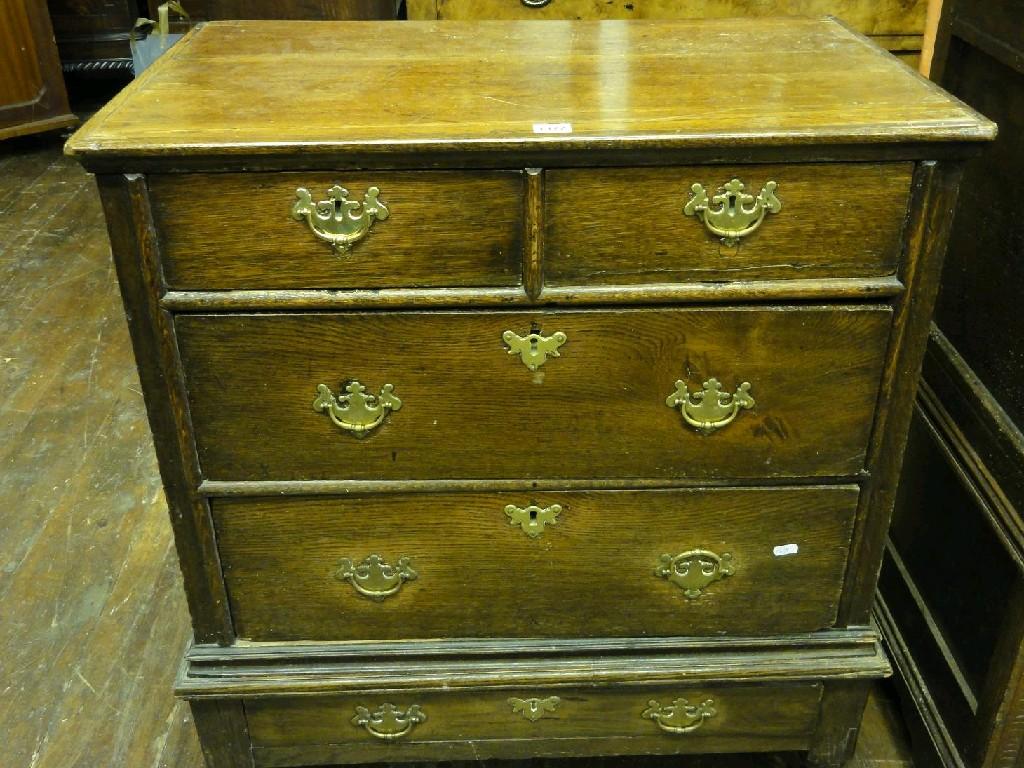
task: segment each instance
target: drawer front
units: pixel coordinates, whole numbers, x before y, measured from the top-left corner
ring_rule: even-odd
[[[734,752],[806,749],[819,717],[821,685],[817,683],[753,686],[574,688],[457,692],[428,691],[381,694],[254,699],[244,702],[257,765],[287,765],[436,759],[457,760],[573,754],[664,754],[694,752]]]
[[[685,281],[719,281],[882,276],[894,274],[901,251],[912,169],[912,163],[668,167],[644,169],[592,169],[550,170],[546,175],[545,279],[551,285],[666,283]],[[756,229],[729,244],[710,230],[703,217],[719,230],[755,226],[757,216],[710,216],[696,209],[692,216],[684,213],[694,184],[704,185],[712,211],[722,206],[711,199],[721,186],[737,178],[746,186],[743,192],[756,197],[770,181],[776,183],[774,194],[781,207],[776,212],[766,209]],[[748,212],[760,207],[752,198],[742,205]]]
[[[184,315],[175,319],[204,477],[212,480],[587,478],[743,478],[853,475],[862,469],[879,383],[891,312],[885,307],[804,307],[563,312],[231,315]],[[341,386],[354,378],[381,402],[366,405],[381,412],[382,424],[359,432],[332,422],[351,401]],[[706,422],[694,400],[707,390],[707,404],[714,407],[711,379],[739,399]],[[536,358],[528,338],[533,327],[549,342],[539,341]],[[705,434],[685,421],[724,425]],[[688,396],[684,409],[678,380]],[[522,352],[509,354],[510,343]]]
[[[466,172],[376,172],[208,174],[149,176],[148,181],[166,279],[171,289],[370,289],[400,287],[515,286],[521,283],[523,214],[521,172],[503,171]],[[312,204],[330,200],[329,190],[338,184],[356,207],[352,215],[363,215],[364,194],[374,185],[387,212],[344,227],[314,222],[322,234],[357,238],[345,250],[316,235],[304,213],[292,217],[299,187],[308,190]]]
[[[450,637],[550,637],[760,635],[813,631],[833,625],[841,591],[858,494],[856,486],[795,488],[524,493],[460,493],[212,500],[221,559],[237,634],[246,640],[381,640]]]

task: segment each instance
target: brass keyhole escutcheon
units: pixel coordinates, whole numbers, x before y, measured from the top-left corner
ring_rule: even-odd
[[[523,508],[510,504],[505,507],[505,513],[509,519],[510,525],[518,526],[531,538],[539,538],[544,531],[546,525],[555,525],[558,521],[558,516],[562,511],[562,505],[554,504],[544,508],[534,505]]]
[[[559,348],[567,342],[567,334],[558,331],[550,336],[545,336],[538,332],[532,332],[526,336],[521,336],[510,330],[505,330],[502,335],[502,339],[507,346],[508,355],[518,355],[525,366],[531,371],[535,371],[545,363],[548,357],[560,357]]]
[[[526,719],[532,722],[535,722],[543,718],[546,714],[554,713],[561,701],[560,697],[554,696],[544,698],[529,698],[525,699],[512,697],[506,700],[511,705],[513,714],[520,714]]]

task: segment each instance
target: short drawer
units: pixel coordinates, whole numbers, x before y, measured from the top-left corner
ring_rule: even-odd
[[[582,492],[390,494],[260,499],[215,499],[211,502],[235,630],[245,640],[385,640],[451,637],[590,637],[764,635],[814,631],[833,625],[842,587],[858,493],[856,486],[753,489],[710,489]]]
[[[891,313],[885,306],[803,307],[604,311],[331,313],[327,314],[183,315],[175,319],[204,477],[214,480],[387,480],[569,478],[747,478],[854,475],[862,470],[878,391]]]
[[[806,749],[818,720],[822,686],[814,683],[691,687],[600,687],[457,692],[424,691],[381,694],[254,699],[244,701],[257,766],[277,766],[411,760],[475,760],[491,758],[604,754],[668,754],[694,752],[794,751]]]
[[[909,163],[873,164],[837,163],[798,165],[700,166],[632,169],[582,169],[550,170],[546,175],[544,280],[550,285],[623,284],[884,276],[894,274],[899,260],[913,165]],[[734,178],[744,185],[743,210],[752,211],[760,205],[754,200],[768,183],[775,182],[774,195],[781,206],[777,212],[763,211],[756,216],[715,217],[710,220],[719,229],[725,219],[733,230],[745,222],[750,226],[763,214],[757,229],[729,244],[707,228],[700,211],[684,215],[693,184],[701,184],[714,211],[741,204],[736,200],[715,202],[712,198]]]
[[[397,287],[517,286],[521,281],[523,216],[522,175],[519,171],[443,172],[359,172],[154,175],[147,178],[166,280],[172,289],[373,289]],[[387,217],[368,218],[354,229],[354,236],[368,228],[346,251],[317,236],[306,218],[292,215],[299,187],[308,190],[311,202],[346,211],[353,205],[352,215],[363,215],[364,194],[373,186],[379,189],[378,200],[386,206]],[[335,192],[336,205],[329,190],[337,185],[349,192],[346,198]],[[326,235],[334,230],[317,225]]]

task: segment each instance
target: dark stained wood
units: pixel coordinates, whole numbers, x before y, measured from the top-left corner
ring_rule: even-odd
[[[845,681],[830,684],[824,693],[821,705],[821,722],[817,730],[807,758],[808,768],[842,768],[847,765],[854,753],[859,733],[859,726],[866,703],[869,689],[868,684],[858,681]]]
[[[586,737],[585,754],[651,754],[763,750],[767,745],[781,751],[805,748],[817,720],[821,685],[805,684],[773,687],[688,687],[512,689],[470,694],[429,692],[395,695],[368,694],[346,697],[285,699],[270,701],[252,700],[245,703],[259,765],[287,765],[310,749],[319,761],[348,763],[386,760],[474,759],[498,756],[526,740],[535,745],[531,755],[580,754],[580,736]],[[417,703],[427,717],[403,739],[390,743],[379,740],[351,722],[357,706],[366,706],[371,712],[386,701],[403,709]],[[711,700],[717,713],[690,734],[664,733],[654,721],[640,716],[652,700],[666,706],[679,697],[693,704]],[[555,694],[560,700],[554,712],[534,722],[512,712],[508,697],[547,697]],[[771,718],[763,717],[766,710],[774,712]]]
[[[156,464],[94,183],[72,162],[60,156],[58,144],[19,139],[0,147],[0,252],[0,278],[8,304],[19,310],[0,314],[4,343],[0,364],[6,375],[0,378],[0,460],[0,518],[3,523],[0,636],[8,694],[0,708],[5,765],[62,768],[93,765],[199,768],[204,765],[188,705],[174,700],[170,688],[178,657],[190,628]],[[874,688],[852,766],[859,768],[909,768],[907,746],[884,689]],[[800,756],[742,755],[680,758],[586,758],[589,768],[797,768]],[[206,651],[268,653],[279,648],[205,647]],[[545,761],[544,768],[580,768],[580,761]],[[846,658],[838,665],[830,645],[833,669],[853,667]],[[52,393],[62,388],[61,407],[54,407]],[[767,638],[761,647],[780,645],[776,638]]]
[[[874,585],[881,567],[886,531],[892,512],[929,326],[929,320],[935,299],[962,167],[955,164],[941,165],[928,162],[920,164],[915,176],[906,237],[905,262],[901,264],[900,277],[908,291],[895,300],[893,325],[875,425],[868,457],[869,476],[862,499],[862,511],[871,509],[871,514],[862,514],[855,537],[844,607],[840,613],[840,622],[852,624],[866,623],[870,615]]]
[[[45,0],[10,0],[0,5],[0,140],[23,135],[62,128],[76,124],[79,120],[70,111],[50,20]]]
[[[132,59],[130,39],[135,22],[139,17],[157,18],[156,8],[150,15],[143,0],[47,0],[62,65],[65,71],[95,76],[132,78]]]
[[[203,475],[212,480],[548,478],[747,478],[854,475],[862,469],[891,315],[885,307],[802,307],[501,313],[424,313],[218,316],[184,315],[176,319]],[[404,406],[365,439],[353,438],[311,407],[321,382],[337,392],[343,381],[355,378],[375,392],[390,382]],[[665,403],[680,377],[693,389],[715,376],[730,393],[747,381],[757,405],[711,436],[699,434]],[[563,331],[568,342],[535,373],[508,352],[501,336],[508,328],[523,336],[535,327],[547,335]]]
[[[570,23],[428,22],[337,24],[291,22],[214,22],[195,32],[117,97],[69,141],[68,150],[88,163],[104,158],[124,158],[130,171],[135,160],[174,152],[185,167],[192,159],[300,155],[312,167],[321,154],[387,155],[393,152],[457,152],[459,157],[483,152],[528,151],[583,153],[610,147],[618,150],[713,147],[720,158],[748,147],[986,140],[993,136],[994,127],[835,21],[763,19],[756,24],[735,20]],[[758,71],[758,78],[736,78],[726,99],[693,73],[706,71],[723,35],[728,37],[730,67],[735,71]],[[343,119],[336,88],[296,87],[296,73],[331,69],[344,61]],[[535,123],[571,123],[572,134],[533,133]],[[393,67],[393,50],[402,49],[402,67]],[[437,46],[439,34],[450,44]]]
[[[915,727],[915,752],[933,765],[978,768],[1018,768],[1024,748],[1024,482],[1024,401],[1020,389],[1024,348],[1018,298],[1024,283],[1024,245],[1016,217],[1023,199],[1016,180],[1024,168],[1024,38],[1020,2],[975,3],[946,0],[938,32],[932,76],[966,102],[987,112],[1000,123],[1000,133],[989,154],[966,167],[956,210],[918,402],[918,422],[903,478],[881,587],[890,621],[885,625],[889,644],[902,651],[899,668],[906,710]],[[935,556],[957,541],[956,565]],[[981,188],[1006,190],[992,199]]]
[[[546,182],[545,274],[551,285],[595,285],[685,281],[734,281],[791,278],[873,277],[894,274],[900,253],[912,167],[909,163],[863,164],[669,167],[654,169],[581,169],[548,171]],[[760,228],[731,248],[709,233],[700,219],[682,214],[693,183],[701,183],[710,193],[733,178],[739,178],[755,196],[767,181],[777,181],[782,210],[766,217]]]
[[[429,172],[383,173],[322,173],[237,174],[149,176],[148,181],[168,286],[175,289],[267,289],[515,286],[521,283],[523,212],[522,172],[460,173]],[[315,237],[306,222],[290,218],[297,187],[307,188],[315,201],[328,199],[327,189],[338,184],[348,189],[353,200],[360,201],[367,187],[378,186],[391,215],[373,224],[367,236],[344,255],[337,255],[329,244]],[[224,216],[209,216],[215,210],[234,213]]]
[[[142,177],[99,176],[97,180],[108,226],[109,237],[144,393],[165,492],[177,532],[178,552],[197,641],[230,643],[232,632],[207,501],[195,493],[200,473],[191,439],[186,400],[170,314],[158,308],[158,296],[161,291],[156,237]]]
[[[939,328],[1014,423],[1024,425],[1024,387],[1019,386],[1024,367],[1022,346],[1016,341],[1024,335],[1024,318],[1018,310],[1018,300],[1024,290],[1024,270],[1017,267],[1024,248],[1016,213],[1024,204],[1024,193],[1016,180],[1024,162],[1024,62],[1016,71],[973,46],[960,43],[953,47],[944,79],[948,86],[999,119],[1001,134],[984,160],[967,166],[962,186],[962,198],[957,208],[935,321]],[[985,188],[1006,189],[994,206],[985,193]],[[998,333],[978,333],[981,328],[998,328]],[[1024,38],[1017,37],[1018,46],[1024,56]],[[1007,3],[994,3],[1005,15]]]
[[[201,700],[192,700],[190,706],[203,750],[203,755],[206,765],[216,768],[253,768],[254,764],[247,715],[241,703],[233,701]]]
[[[508,637],[764,635],[825,629],[834,622],[858,492],[856,486],[834,488],[514,494],[446,494],[293,499],[217,500],[213,506],[221,554],[237,633],[246,640],[383,639],[490,636]],[[336,576],[341,557],[357,563],[376,552],[392,563],[407,556],[418,577],[382,603],[366,599]],[[686,598],[678,587],[655,575],[662,553],[674,555],[697,549],[730,554],[735,573],[710,585],[699,598]],[[532,539],[503,513],[506,505],[562,506],[556,522]],[[774,548],[796,544],[797,553],[777,555]],[[801,601],[786,600],[796,586],[807,596]]]
[[[993,135],[994,127],[834,20],[768,21],[756,26],[737,21],[574,25],[309,25],[232,23],[205,27],[177,46],[67,145],[90,167],[108,171],[102,181],[159,450],[175,453],[163,463],[189,590],[209,629],[180,672],[179,692],[215,702],[308,695],[590,687],[597,685],[823,685],[821,719],[801,737],[812,761],[833,768],[852,753],[868,683],[890,671],[867,619],[958,174],[957,162]],[[324,178],[357,171],[368,181],[403,169],[484,177],[502,170],[693,165],[744,167],[770,159],[804,173],[811,162],[916,163],[909,207],[904,175],[898,203],[867,210],[834,237],[837,254],[859,240],[845,229],[885,232],[889,245],[862,251],[868,282],[833,264],[835,274],[800,280],[804,299],[846,289],[846,303],[771,304],[767,277],[739,292],[656,279],[643,286],[543,285],[549,265],[542,249],[553,212],[539,174],[516,192],[513,233],[522,241],[509,285],[395,286],[365,312],[307,312],[308,304],[355,309],[376,287],[357,285],[325,301],[309,287],[233,289],[222,301],[212,268],[189,290],[166,295],[170,249],[196,232],[223,234],[226,214],[215,194],[181,220],[174,205],[157,225],[145,172],[160,169],[183,191],[203,188],[188,172],[217,171],[208,182],[240,181],[229,213],[245,209],[258,173],[298,168]],[[586,485],[636,487],[635,499],[699,494],[813,494],[812,484],[860,486],[852,546],[848,528],[855,486],[842,510],[842,525],[812,537],[806,551],[826,552],[833,578],[810,576],[780,599],[741,603],[736,623],[760,616],[748,636],[805,609],[835,627],[806,636],[764,634],[765,646],[739,636],[667,639],[661,652],[626,634],[618,649],[595,637],[603,626],[536,597],[553,627],[566,623],[562,645],[505,637],[481,620],[475,650],[441,627],[419,658],[394,639],[405,632],[392,624],[342,652],[287,641],[275,648],[236,642],[223,610],[220,554],[251,551],[255,565],[231,593],[240,616],[252,611],[244,591],[293,596],[271,564],[287,561],[330,572],[324,553],[368,538],[358,513],[334,516],[330,507],[363,499],[386,530],[377,543],[402,542],[404,522],[417,541],[460,556],[460,581],[430,602],[436,614],[467,593],[489,562],[508,562],[500,589],[516,586],[515,603],[496,587],[473,618],[508,615],[532,588],[560,594],[500,553],[479,533],[486,518],[434,517],[446,495],[497,500],[513,495],[604,498]],[[718,534],[706,517],[731,521],[741,551],[776,545],[762,527],[777,517],[776,531],[814,530],[824,511],[800,514],[798,501],[776,507],[762,500],[756,512],[724,506],[680,522],[665,512],[636,539],[650,549],[653,531]],[[733,387],[749,380],[758,406],[715,435],[699,435],[664,404],[678,377],[696,385],[713,376]],[[317,384],[338,386],[357,377],[373,389],[390,384],[405,404],[364,440],[344,434],[311,407]],[[213,763],[248,763],[249,741],[236,709],[228,707],[200,722]],[[504,351],[505,331],[568,334],[562,354],[534,373]],[[693,74],[722,57],[759,77],[740,80],[725,100]],[[297,763],[332,761],[345,744],[334,741],[261,753],[258,760]],[[700,749],[796,749],[794,742],[758,738],[773,717],[762,710],[747,734]],[[343,62],[349,98],[340,106],[336,90],[297,87],[294,70],[336,71]],[[498,757],[546,754],[546,739],[491,742]],[[505,300],[591,304],[590,309],[493,309]],[[229,261],[245,242],[210,248],[202,235],[187,253]],[[572,739],[568,753],[622,752],[628,744]],[[676,308],[655,305],[716,295],[744,306]],[[565,557],[554,584],[595,572]],[[333,621],[340,613],[319,587],[307,602]],[[222,539],[211,530],[208,494],[251,498],[216,500]],[[415,602],[430,569],[387,606]],[[248,228],[256,240],[277,240],[280,230],[261,220]],[[837,618],[832,617],[842,560],[849,555]],[[759,597],[785,570],[780,563],[760,579]],[[625,617],[649,604],[641,593],[617,612]],[[891,237],[907,211],[901,260]],[[740,573],[707,595],[732,595]],[[275,616],[257,625],[257,633],[289,624]],[[443,207],[428,218],[458,229]],[[848,298],[874,290],[874,303],[855,304]],[[466,524],[465,535],[442,538],[441,530]],[[249,301],[261,312],[225,314]],[[885,203],[890,186],[866,184]],[[279,492],[308,498],[250,500]],[[269,530],[266,550],[246,549]],[[620,517],[637,520],[640,506],[626,506]],[[292,225],[276,207],[269,220]],[[629,252],[614,271],[630,273]],[[597,532],[586,546],[608,546]],[[609,523],[596,512],[577,519]],[[247,511],[268,505],[246,525]]]

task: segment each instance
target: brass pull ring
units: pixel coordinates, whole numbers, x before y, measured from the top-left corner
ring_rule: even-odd
[[[390,214],[388,207],[378,197],[380,190],[375,186],[368,187],[361,202],[348,199],[349,191],[336,184],[328,190],[329,199],[314,203],[310,192],[305,188],[296,188],[296,198],[291,210],[292,217],[299,221],[305,219],[310,229],[316,237],[329,243],[338,255],[344,254],[357,242],[366,236],[375,221],[387,219]]]
[[[419,575],[411,568],[409,557],[400,557],[395,566],[389,565],[379,554],[372,554],[356,565],[350,558],[344,558],[339,561],[339,567],[335,575],[339,580],[349,581],[358,593],[373,600],[380,601],[399,592],[406,581],[415,580]]]
[[[746,192],[746,184],[734,178],[723,186],[709,199],[706,189],[699,183],[694,183],[690,190],[690,197],[683,210],[685,215],[699,217],[711,233],[720,237],[725,246],[735,247],[741,238],[757,230],[761,225],[767,213],[778,213],[783,205],[775,194],[778,184],[774,181],[768,181],[756,197]]]
[[[727,552],[720,555],[708,550],[696,549],[676,555],[662,554],[660,558],[660,564],[655,570],[655,575],[668,580],[683,590],[685,596],[689,599],[698,599],[709,585],[734,573],[733,558],[732,554]]]
[[[540,8],[544,7],[549,4],[552,0],[521,0],[522,5],[529,8]]]
[[[393,394],[394,385],[386,384],[381,388],[379,395],[366,394],[366,388],[357,380],[353,380],[344,385],[344,394],[335,396],[327,385],[321,383],[317,387],[317,395],[313,403],[314,411],[326,413],[336,426],[352,433],[357,437],[363,437],[382,423],[389,412],[401,410],[402,401]]]
[[[351,721],[354,725],[362,727],[374,737],[384,740],[395,740],[405,736],[418,724],[426,721],[427,717],[419,705],[413,704],[404,712],[398,709],[394,704],[384,703],[375,711],[371,713],[368,708],[361,706],[355,708],[356,713]]]
[[[685,422],[703,434],[709,434],[730,424],[736,417],[741,409],[750,409],[756,404],[749,392],[751,386],[749,382],[742,382],[732,394],[723,391],[720,382],[713,377],[704,382],[702,390],[690,393],[684,381],[680,380],[675,381],[676,390],[666,398],[666,405],[673,409],[679,407]]]
[[[692,732],[701,727],[707,719],[713,717],[717,714],[713,699],[708,699],[696,705],[690,705],[686,698],[676,698],[671,705],[661,706],[657,700],[650,700],[647,707],[643,712],[641,716],[646,719],[651,719],[664,731],[674,734],[684,734]]]

